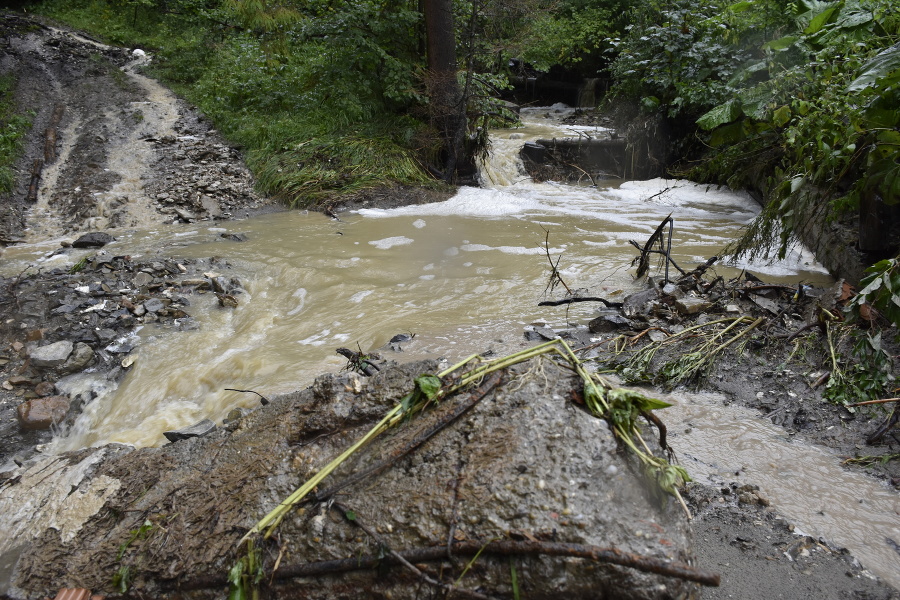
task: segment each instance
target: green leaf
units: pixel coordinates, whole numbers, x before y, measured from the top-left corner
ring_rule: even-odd
[[[350,521],[355,521],[357,517],[356,513],[352,510],[348,510],[345,514],[345,517]]]
[[[725,103],[714,108],[703,115],[695,122],[702,128],[708,131],[714,129],[719,126],[732,122],[743,114],[740,101],[733,99]]]
[[[434,375],[426,374],[415,379],[416,388],[429,400],[431,400],[438,394],[442,387],[441,379]]]
[[[772,116],[772,120],[774,124],[778,127],[782,127],[790,121],[792,114],[789,106],[783,105],[774,111]]]
[[[717,128],[712,131],[709,142],[713,147],[719,147],[735,143],[742,140],[747,136],[742,122],[734,122]]]
[[[649,411],[669,407],[673,405],[664,401],[648,397],[642,393],[637,391],[625,388],[617,388],[607,392],[607,399],[610,404],[614,404],[618,406],[630,406],[640,411]]]
[[[762,48],[769,51],[778,52],[783,51],[791,47],[799,38],[798,36],[786,36],[763,44]]]
[[[846,89],[851,92],[857,92],[872,87],[877,87],[885,88],[900,80],[900,42],[884,50],[861,67],[859,75]]]
[[[812,35],[820,31],[831,19],[834,14],[839,8],[839,6],[832,6],[817,14],[812,20],[803,33],[807,35]]]
[[[743,12],[755,7],[755,2],[745,0],[745,1],[738,2],[727,7],[727,11],[728,10],[735,13]]]
[[[112,581],[114,587],[119,594],[126,594],[129,588],[130,578],[130,567],[122,565],[114,575]]]

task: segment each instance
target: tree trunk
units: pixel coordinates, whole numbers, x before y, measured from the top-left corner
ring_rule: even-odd
[[[443,179],[448,183],[452,181],[463,150],[463,144],[466,122],[463,99],[456,77],[457,66],[456,53],[456,44],[451,0],[423,0],[423,7],[427,40],[427,55],[429,71],[428,92],[431,105],[432,118],[443,138],[444,162]]]

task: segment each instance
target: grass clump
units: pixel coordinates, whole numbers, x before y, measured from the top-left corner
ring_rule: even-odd
[[[0,80],[0,195],[12,191],[15,181],[14,164],[21,154],[24,141],[24,136],[31,126],[31,122],[27,116],[17,113],[17,108],[14,97],[15,82],[11,76],[2,76]]]
[[[102,0],[49,0],[40,6],[40,11],[115,44],[142,47],[154,55],[147,70],[201,110],[230,141],[241,148],[262,192],[299,208],[327,206],[340,198],[371,188],[401,185],[437,185],[425,165],[435,160],[440,142],[425,121],[427,110],[419,63],[422,59],[411,33],[419,18],[418,11],[395,8],[388,19],[367,5],[348,5],[339,10],[307,15],[315,7],[300,8],[273,21],[253,19],[245,12],[253,7],[227,2],[199,5],[186,0],[160,5],[138,2],[125,6]]]

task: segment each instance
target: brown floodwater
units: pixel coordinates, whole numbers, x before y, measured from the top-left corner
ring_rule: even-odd
[[[538,321],[552,326],[583,325],[594,316],[597,306],[538,307],[538,301],[562,297],[562,287],[548,292],[548,250],[567,285],[617,301],[636,288],[631,263],[637,253],[628,240],[643,243],[668,214],[674,219],[673,258],[686,270],[719,253],[760,210],[747,195],[678,180],[606,181],[595,188],[531,182],[517,164],[517,149],[528,139],[599,133],[596,128],[561,128],[543,115],[551,109],[537,109],[526,114],[527,127],[494,134],[494,156],[483,169],[484,188],[464,188],[447,202],[388,210],[365,210],[341,215],[340,222],[319,214],[297,211],[220,224],[201,223],[114,231],[117,240],[105,250],[144,261],[157,256],[227,258],[246,290],[237,309],[220,309],[213,296],[194,296],[189,311],[201,326],[197,331],[175,332],[148,325],[140,331],[133,370],[116,390],[98,375],[79,374],[66,381],[69,390],[92,388],[98,393],[70,431],[55,439],[49,450],[66,450],[117,442],[146,447],[166,443],[162,433],[207,418],[220,422],[232,408],[258,406],[257,396],[225,390],[233,387],[270,396],[308,386],[318,373],[339,371],[347,361],[334,352],[338,346],[377,352],[397,361],[440,356],[452,361],[480,351],[510,352],[523,346],[522,327]],[[666,417],[679,431],[676,447],[697,480],[740,480],[759,485],[777,508],[806,532],[851,548],[864,565],[898,586],[898,557],[884,539],[900,540],[897,495],[867,478],[843,471],[836,457],[823,450],[791,442],[782,429],[767,424],[751,412],[722,406],[721,399],[685,394]],[[728,278],[747,268],[768,281],[828,285],[833,280],[800,248],[783,262],[721,265],[715,269]],[[81,253],[45,258],[60,240],[43,240],[6,250],[3,273],[15,273],[31,261],[49,267],[73,264]],[[400,353],[384,348],[393,335],[416,334]],[[224,241],[220,233],[245,233],[246,242]]]
[[[672,434],[671,443],[679,454],[680,462],[698,482],[716,485],[736,481],[759,486],[764,496],[803,533],[837,547],[845,547],[868,569],[900,590],[900,556],[896,547],[900,540],[900,496],[888,486],[862,474],[848,471],[841,466],[841,459],[826,448],[805,444],[795,439],[785,429],[759,417],[756,412],[742,407],[724,404],[725,397],[714,394],[683,394],[665,397],[675,405],[660,412]]]

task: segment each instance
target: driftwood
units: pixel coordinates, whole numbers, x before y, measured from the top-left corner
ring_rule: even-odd
[[[556,301],[543,301],[538,303],[538,306],[556,306],[582,302],[601,302],[608,308],[619,308],[623,307],[623,303],[617,302],[612,302],[600,297],[571,297]]]
[[[623,551],[617,548],[570,543],[535,541],[510,541],[468,540],[452,544],[453,554],[459,556],[472,556],[478,554],[552,556],[577,558],[629,567],[637,570],[694,582],[706,586],[717,587],[720,583],[720,575],[678,562]],[[341,559],[283,566],[273,574],[273,580],[281,580],[371,569],[383,566],[396,565],[400,562],[392,554],[385,556],[371,555],[350,557]],[[442,545],[396,551],[406,561],[414,564],[423,562],[447,560],[447,546]],[[223,575],[214,575],[183,582],[162,582],[169,589],[192,590],[218,588],[228,584],[227,577]]]
[[[642,277],[649,269],[649,260],[651,254],[662,254],[665,258],[665,282],[669,282],[669,262],[683,275],[687,275],[685,271],[675,263],[671,256],[671,246],[674,221],[670,213],[661,223],[643,246],[632,240],[628,242],[642,253],[636,260],[638,267],[636,273],[636,278]],[[665,227],[668,223],[669,227],[667,244],[663,244],[663,238]]]

